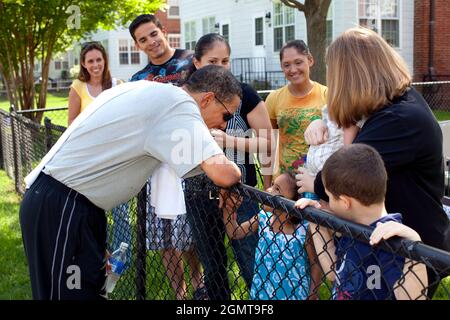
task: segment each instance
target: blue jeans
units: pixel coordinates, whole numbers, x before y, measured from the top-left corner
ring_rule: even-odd
[[[110,249],[111,253],[119,248],[121,242],[126,242],[129,246],[127,252],[127,260],[126,267],[128,267],[131,261],[132,255],[132,230],[129,212],[129,207],[128,203],[123,203],[112,209],[112,213],[113,223],[111,230],[110,239],[112,238]]]

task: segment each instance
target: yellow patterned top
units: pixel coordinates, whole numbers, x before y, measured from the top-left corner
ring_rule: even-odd
[[[303,97],[297,97],[291,94],[287,85],[269,94],[266,100],[266,103],[270,118],[277,121],[279,132],[279,169],[280,173],[284,172],[288,170],[292,170],[298,166],[298,160],[307,154],[309,146],[305,142],[304,137],[304,133],[311,121],[321,118],[321,109],[326,103],[327,87],[313,81],[313,88],[309,94]]]

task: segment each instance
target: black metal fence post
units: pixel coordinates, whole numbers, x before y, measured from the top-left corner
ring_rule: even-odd
[[[15,121],[15,110],[14,105],[11,105],[10,109],[11,117],[11,127],[12,135],[13,153],[13,157],[14,165],[13,163],[14,170],[15,188],[16,192],[20,193],[20,187],[19,166],[18,155],[17,138],[17,134],[16,130],[15,125],[18,121]]]
[[[51,120],[47,117],[46,116],[44,120],[45,130],[45,138],[46,148],[47,152],[49,152],[53,145],[53,140],[51,128]]]
[[[5,119],[2,112],[1,114],[0,112],[0,169],[5,169],[4,159],[3,154],[4,153],[3,146],[3,133],[2,135],[3,130],[2,129],[3,123]]]
[[[137,211],[136,234],[136,300],[146,300],[146,236],[146,205],[147,199],[146,186],[145,186],[139,193],[137,197]]]

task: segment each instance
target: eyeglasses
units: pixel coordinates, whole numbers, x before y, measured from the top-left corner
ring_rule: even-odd
[[[223,102],[215,96],[215,99],[226,109],[227,113],[223,114],[223,119],[226,123],[227,122],[233,118],[234,117],[233,113],[231,113]]]

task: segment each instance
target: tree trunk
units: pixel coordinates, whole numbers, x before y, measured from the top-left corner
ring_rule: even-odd
[[[53,46],[54,42],[50,39],[47,44],[46,48],[43,50],[42,59],[42,69],[41,74],[42,80],[39,94],[39,98],[37,108],[42,109],[46,108],[46,100],[47,92],[48,80],[50,65],[52,54]],[[36,121],[40,123],[44,114],[41,112],[36,114]]]
[[[307,23],[307,33],[308,45],[312,54],[314,58],[315,63],[311,70],[311,79],[320,83],[326,86],[326,66],[325,62],[326,44],[326,21],[318,11],[313,12],[305,12],[305,15]]]

